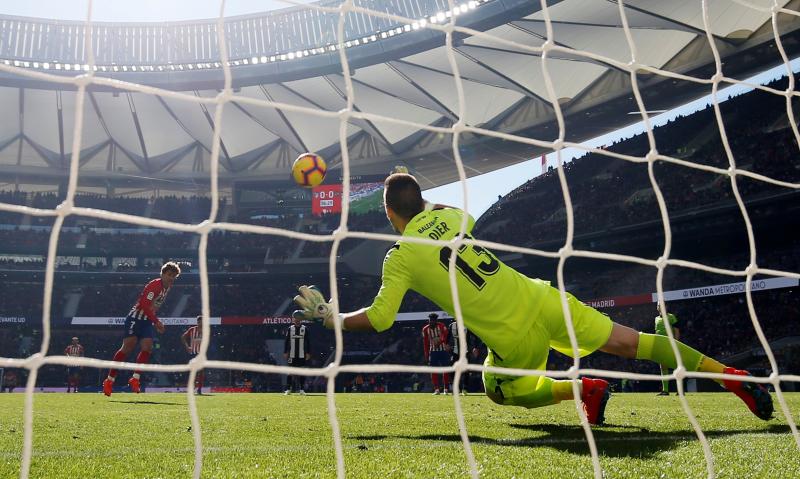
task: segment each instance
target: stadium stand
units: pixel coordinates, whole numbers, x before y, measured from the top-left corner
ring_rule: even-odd
[[[54,288],[52,355],[73,335],[79,335],[89,357],[107,358],[117,346],[119,330],[108,326],[75,326],[70,318],[122,316],[133,303],[144,278],[154,275],[162,258],[184,258],[184,274],[162,308],[162,316],[192,317],[200,311],[200,290],[196,275],[196,237],[191,234],[134,227],[123,223],[69,217],[59,237],[58,277]],[[211,316],[286,317],[292,308],[290,301],[298,284],[327,284],[327,260],[332,244],[272,236],[216,231],[209,236]],[[566,164],[575,217],[575,243],[591,249],[659,255],[663,247],[663,229],[646,166],[590,154]],[[728,183],[717,176],[657,161],[654,173],[669,209],[675,256],[729,269],[743,269],[749,261],[740,214]],[[25,358],[40,342],[42,274],[52,220],[0,212],[0,274],[6,286],[0,290],[4,318],[24,318],[24,322],[0,323],[0,348]],[[545,249],[562,244],[567,226],[558,177],[551,171],[531,180],[505,196],[478,220],[474,234],[481,239]],[[796,162],[788,161],[797,146],[777,97],[754,92],[730,100],[722,105],[733,153],[752,171],[796,182],[800,177]],[[729,329],[748,330],[750,321],[743,295],[723,295],[669,302],[668,308],[684,321],[683,338],[692,347],[757,368],[765,363],[750,335],[716,335],[717,331]],[[797,227],[798,194],[739,177],[739,185],[755,228],[756,241],[771,246],[759,250],[758,266],[791,271],[800,271],[800,247],[774,233],[781,228]],[[655,270],[647,267],[574,258],[565,265],[566,288],[584,300],[655,292]],[[657,144],[670,147],[664,153],[696,163],[726,167],[712,112],[705,110],[655,130]],[[272,364],[283,356],[276,347],[284,331],[280,324],[214,325],[209,358]],[[203,196],[132,198],[80,195],[78,205],[195,224],[207,217],[211,201]],[[368,338],[346,335],[344,362],[422,363],[418,321],[403,321],[387,334]],[[753,294],[761,326],[770,342],[793,337],[797,329],[784,318],[797,317],[800,307],[800,292],[796,286]],[[331,234],[341,223],[338,213],[315,217],[291,211],[278,215],[256,215],[222,199],[219,207],[227,210],[227,221],[275,227],[315,234]],[[422,390],[428,375],[371,375],[341,374],[336,385],[343,390],[379,391]],[[360,308],[380,284],[377,276],[344,272],[338,280],[343,311]],[[730,283],[735,279],[688,268],[667,267],[664,278],[664,290]],[[237,386],[249,379],[256,391],[276,391],[283,387],[280,378],[220,370],[209,375],[210,384]],[[657,313],[651,303],[610,308],[606,311],[617,321],[648,332]],[[502,258],[524,272],[556,282],[555,261],[500,252]],[[57,193],[0,191],[0,201],[53,209],[62,199]],[[171,326],[160,340],[156,363],[186,361],[179,339],[181,327]],[[313,325],[313,366],[324,366],[333,353],[333,334]],[[350,215],[348,226],[351,231],[388,231],[383,211]],[[776,350],[779,364],[796,373],[800,364],[797,339]],[[606,148],[618,153],[642,156],[648,148],[645,136],[638,136]],[[62,386],[66,378],[61,367],[49,366],[40,371],[39,386]],[[438,309],[413,291],[406,298],[400,312],[422,312]],[[590,368],[621,369],[620,359],[598,353],[583,364]],[[183,375],[160,373],[150,379],[152,385],[179,386],[185,382]],[[705,233],[698,234],[684,218],[706,218]],[[572,362],[553,352],[550,368],[568,368]],[[364,241],[348,239],[339,247],[340,258]],[[84,380],[83,387],[96,387],[103,375],[95,372]],[[652,365],[636,363],[635,372],[657,373]],[[311,381],[311,388],[325,389],[321,381]],[[271,270],[295,264],[296,270]],[[481,346],[471,337],[470,349]]]
[[[576,237],[651,221],[660,221],[660,215],[645,164],[636,164],[596,154],[588,154],[564,166],[568,171],[570,194],[573,202]],[[740,159],[737,166],[758,173],[797,182],[800,175],[796,162],[790,161],[797,145],[782,105],[785,100],[760,92],[753,92],[730,100],[720,105],[734,156]],[[545,245],[562,241],[566,233],[565,208],[556,172],[550,171],[518,187],[495,204],[481,219],[477,227],[484,231],[483,238],[522,246]],[[655,165],[655,177],[664,196],[672,221],[677,221],[684,214],[719,208],[735,208],[730,183],[719,175],[658,161]],[[660,153],[695,163],[724,168],[728,166],[712,110],[707,109],[654,130],[656,142],[663,149]],[[773,185],[740,177],[739,181],[743,199],[749,203],[773,199],[782,203],[781,194],[788,194],[796,200],[796,192],[789,193]],[[627,155],[644,156],[649,148],[644,134],[610,146],[606,150]],[[512,221],[519,211],[526,211],[526,221]],[[771,85],[776,88],[787,87],[785,81]]]

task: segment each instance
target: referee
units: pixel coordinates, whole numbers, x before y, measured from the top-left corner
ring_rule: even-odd
[[[450,358],[451,364],[455,364],[460,358],[460,354],[459,334],[457,321],[454,317],[453,320],[448,326],[448,340],[450,343]],[[465,380],[461,382],[460,392],[462,395],[466,395],[466,387],[467,383],[466,378],[470,373],[464,375]],[[467,340],[467,357],[470,351],[469,342],[469,331],[464,326],[465,337]]]
[[[302,324],[302,319],[295,317],[292,324],[287,329],[285,339],[284,356],[289,366],[300,367],[304,367],[310,358],[310,338],[309,331],[306,325]],[[305,375],[290,375],[287,375],[287,384],[284,394],[289,396],[293,391],[305,396],[304,386],[305,380]]]

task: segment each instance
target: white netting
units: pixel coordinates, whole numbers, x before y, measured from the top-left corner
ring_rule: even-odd
[[[341,436],[335,405],[334,380],[341,372],[454,372],[454,405],[471,476],[478,477],[478,467],[472,451],[459,397],[459,384],[464,372],[486,370],[513,375],[546,374],[555,378],[576,378],[581,374],[600,374],[606,377],[648,380],[677,379],[681,403],[702,445],[709,477],[715,477],[714,461],[709,445],[683,393],[682,378],[744,379],[740,377],[686,371],[680,360],[670,327],[666,328],[679,364],[671,375],[634,374],[603,370],[581,369],[576,353],[573,367],[565,371],[541,371],[488,368],[466,362],[466,337],[455,284],[455,253],[450,258],[450,283],[458,320],[460,360],[451,367],[384,365],[341,365],[343,346],[341,329],[335,330],[336,350],[334,362],[326,368],[302,369],[226,361],[209,361],[206,355],[209,344],[209,322],[204,320],[200,355],[189,364],[147,365],[61,356],[47,356],[50,339],[50,311],[57,243],[62,224],[69,214],[200,234],[199,265],[203,317],[210,317],[207,257],[208,234],[214,230],[280,235],[313,242],[332,242],[329,266],[331,296],[338,298],[335,260],[340,242],[348,237],[396,241],[398,236],[347,231],[349,202],[343,202],[340,228],[330,235],[314,235],[261,226],[216,222],[218,203],[218,172],[223,110],[230,101],[338,119],[343,171],[343,198],[349,198],[350,166],[347,141],[347,121],[353,119],[377,120],[452,135],[453,152],[465,200],[462,208],[468,209],[466,175],[459,151],[460,134],[471,133],[513,141],[554,150],[559,163],[557,170],[566,206],[567,232],[565,244],[556,253],[464,238],[466,216],[458,237],[451,242],[410,238],[406,241],[456,247],[474,244],[502,251],[558,258],[558,286],[574,353],[578,352],[565,295],[564,264],[569,257],[588,257],[656,267],[659,310],[665,315],[663,273],[669,265],[746,278],[746,299],[750,317],[773,373],[765,378],[750,377],[743,380],[771,384],[795,440],[800,449],[800,438],[780,386],[780,381],[800,381],[800,376],[777,374],[778,365],[758,321],[753,304],[751,282],[756,273],[800,278],[799,273],[758,268],[752,226],[736,183],[739,176],[797,190],[800,185],[737,168],[727,138],[717,98],[719,84],[739,84],[786,97],[787,115],[796,140],[800,139],[790,99],[799,96],[779,33],[778,14],[800,16],[798,12],[780,7],[776,1],[769,8],[737,0],[740,5],[771,14],[774,38],[789,77],[789,86],[784,92],[726,77],[709,24],[708,1],[702,1],[703,24],[715,61],[716,73],[709,78],[697,78],[640,64],[622,0],[616,3],[632,57],[626,63],[594,53],[569,48],[556,43],[547,3],[540,2],[548,36],[540,47],[526,45],[453,24],[457,15],[448,15],[443,23],[428,23],[422,26],[446,34],[447,57],[455,79],[459,120],[447,129],[354,110],[354,92],[347,55],[343,44],[346,13],[359,12],[409,25],[417,20],[366,9],[347,0],[337,8],[310,4],[305,7],[338,14],[338,51],[346,87],[347,108],[332,112],[234,95],[223,25],[225,2],[221,4],[217,27],[221,66],[224,72],[224,87],[216,97],[206,98],[95,76],[92,48],[87,50],[89,68],[82,74],[69,78],[0,64],[0,70],[29,78],[77,86],[73,142],[66,199],[54,210],[0,203],[0,210],[35,216],[55,216],[48,248],[43,301],[43,337],[40,351],[24,359],[0,358],[0,367],[20,367],[30,369],[25,391],[23,452],[20,478],[28,478],[31,463],[33,428],[33,393],[39,368],[47,364],[156,371],[190,371],[187,392],[195,449],[194,477],[199,479],[202,468],[202,434],[192,386],[197,371],[207,368],[237,369],[257,372],[327,377],[327,402],[336,455],[338,477],[346,476]],[[89,85],[99,85],[216,106],[210,170],[211,211],[208,219],[198,224],[185,224],[74,206],[78,177],[84,103]],[[574,214],[560,153],[567,147],[648,165],[649,178],[660,209],[665,236],[664,252],[657,260],[624,255],[573,249]],[[466,102],[453,47],[453,36],[455,32],[494,41],[519,50],[540,55],[545,84],[559,126],[556,140],[540,140],[469,126],[463,121]],[[747,227],[750,257],[749,267],[741,271],[717,268],[698,263],[669,258],[672,238],[665,201],[652,170],[656,160],[729,177],[735,198]],[[624,155],[566,141],[565,123],[548,68],[548,57],[559,52],[601,62],[629,73],[634,97],[646,127],[650,150],[644,157]],[[716,119],[730,167],[726,169],[696,163],[658,154],[650,120],[637,84],[637,71],[710,86]],[[595,478],[603,475],[592,431],[577,399],[574,404],[589,443]],[[90,25],[92,5],[89,1],[86,25]],[[451,13],[457,5],[449,0]],[[85,28],[85,35],[91,35],[91,28]]]

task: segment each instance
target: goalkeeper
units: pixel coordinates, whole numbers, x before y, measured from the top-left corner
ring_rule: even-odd
[[[481,339],[489,349],[484,366],[507,368],[545,370],[550,347],[572,357],[573,353],[562,309],[559,290],[552,287],[545,281],[526,277],[498,260],[491,252],[477,245],[461,245],[455,260],[457,289],[465,326]],[[391,247],[384,258],[381,287],[371,306],[334,317],[332,306],[315,287],[302,286],[295,300],[302,309],[293,314],[306,319],[315,319],[332,329],[337,321],[347,331],[385,331],[393,324],[406,291],[412,289],[427,297],[451,315],[454,311],[448,269],[452,249],[446,246],[407,242],[402,239]],[[567,294],[567,303],[570,310],[580,357],[599,350],[626,358],[647,359],[669,368],[677,368],[677,361],[667,337],[639,332],[611,321],[608,317]],[[385,180],[384,201],[386,214],[394,229],[405,238],[428,238],[447,241],[458,235],[464,213],[457,209],[438,205],[434,207],[424,201],[417,180],[409,174],[395,173]],[[573,399],[573,382],[534,375],[519,376],[484,371],[483,380],[487,396],[498,404],[537,408]],[[750,410],[761,419],[771,419],[773,411],[772,397],[762,385],[747,381],[725,380],[720,382],[744,401]],[[583,406],[590,424],[602,424],[609,391],[606,380],[583,377],[577,384]],[[677,346],[686,370],[747,376],[747,372],[728,367],[679,342]],[[475,221],[469,216],[466,231],[471,231]]]

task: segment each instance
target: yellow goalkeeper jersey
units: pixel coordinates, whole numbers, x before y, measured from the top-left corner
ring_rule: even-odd
[[[458,294],[465,325],[486,343],[488,347],[501,356],[512,350],[537,316],[549,286],[548,282],[527,277],[501,262],[493,253],[477,245],[463,245],[459,250],[455,263]],[[411,289],[430,299],[449,314],[454,315],[454,304],[449,281],[448,269],[451,247],[407,242],[401,239],[387,253],[384,260],[381,287],[373,303],[366,312],[373,327],[379,332],[387,329],[393,324],[405,293]],[[409,223],[401,236],[447,240],[457,237],[464,212],[457,209],[445,208],[418,213]],[[475,224],[473,218],[468,217],[468,234]]]

